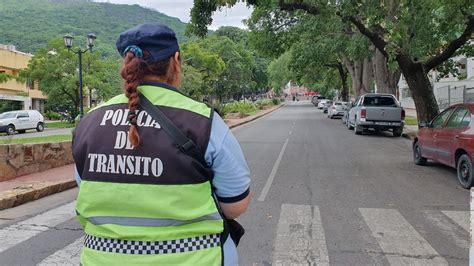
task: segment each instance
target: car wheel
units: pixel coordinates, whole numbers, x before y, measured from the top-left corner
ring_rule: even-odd
[[[7,135],[11,135],[15,134],[15,129],[14,125],[9,125],[6,130]]]
[[[352,130],[353,128],[349,120],[346,122],[346,123],[348,130]]]
[[[354,128],[354,133],[357,135],[361,135],[363,131],[364,130],[360,127],[356,125],[352,128]]]
[[[402,135],[403,131],[403,127],[394,127],[392,132],[394,137],[400,137]]]
[[[457,174],[458,180],[463,188],[469,189],[473,184],[474,175],[472,170],[472,163],[468,155],[464,154],[458,159],[457,166]]]
[[[42,124],[40,121],[36,127],[36,131],[41,132],[43,132],[44,128],[43,122]]]
[[[413,147],[413,151],[414,163],[417,165],[426,165],[427,161],[427,159],[426,158],[422,156],[421,149],[419,146],[418,142],[416,142]]]
[[[42,132],[44,130],[44,126],[43,123],[39,122],[37,125],[36,129],[38,132]]]
[[[27,131],[25,130],[18,130],[19,135],[20,134],[23,134]]]

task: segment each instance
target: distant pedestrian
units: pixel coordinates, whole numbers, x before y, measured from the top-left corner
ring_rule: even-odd
[[[116,43],[118,51],[125,58],[121,74],[124,80],[124,94],[117,96],[87,114],[76,128],[73,143],[73,151],[77,172],[76,176],[80,187],[76,209],[85,232],[85,244],[81,257],[81,265],[235,265],[238,261],[235,243],[243,233],[241,227],[234,221],[225,222],[229,219],[234,219],[245,212],[250,201],[250,173],[239,144],[220,116],[204,103],[193,100],[179,91],[181,83],[181,56],[175,34],[170,28],[158,23],[146,23],[123,32]],[[180,144],[177,135],[186,141]]]

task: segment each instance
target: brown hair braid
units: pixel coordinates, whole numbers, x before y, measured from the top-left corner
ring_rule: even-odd
[[[172,83],[180,74],[170,69],[170,61],[171,57],[148,65],[145,60],[151,55],[145,50],[144,53],[144,59],[136,57],[133,52],[129,52],[125,55],[123,65],[121,71],[121,75],[124,80],[124,92],[130,101],[128,102],[129,108],[129,116],[130,128],[128,134],[129,139],[134,148],[140,147],[140,138],[136,121],[137,117],[136,110],[139,103],[139,97],[138,86],[143,82],[145,77],[150,76],[156,76],[166,83]]]

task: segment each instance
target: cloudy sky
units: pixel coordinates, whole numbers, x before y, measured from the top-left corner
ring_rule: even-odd
[[[193,4],[193,0],[138,0],[134,1],[128,0],[95,0],[98,2],[107,2],[121,4],[137,4],[158,10],[160,12],[170,16],[179,18],[182,22],[189,22],[190,19],[189,14]],[[253,10],[247,8],[245,4],[240,3],[231,8],[225,8],[213,15],[213,24],[208,28],[214,30],[221,26],[234,26],[242,28],[246,27],[242,24],[242,20],[248,18]]]

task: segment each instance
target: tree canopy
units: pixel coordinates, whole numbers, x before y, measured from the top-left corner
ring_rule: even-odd
[[[20,76],[26,80],[33,80],[39,82],[40,90],[44,92],[48,96],[47,107],[52,107],[66,109],[75,117],[78,112],[80,100],[79,92],[78,63],[78,58],[76,54],[66,49],[61,39],[56,39],[51,41],[47,47],[41,48],[31,60],[27,68],[20,72]],[[117,60],[113,59],[104,60],[98,53],[91,53],[89,52],[83,55],[83,86],[85,95],[94,89],[99,99],[107,99],[120,93],[121,91],[121,81],[118,73],[120,64]]]
[[[428,71],[440,66],[457,52],[469,45],[468,41],[472,36],[474,28],[474,5],[468,0],[443,1],[425,0],[420,1],[404,0],[374,1],[357,1],[283,0],[274,1],[258,0],[248,0],[246,4],[255,6],[253,17],[250,21],[250,27],[252,31],[250,42],[264,48],[269,56],[278,56],[288,50],[302,39],[307,41],[311,40],[319,46],[332,39],[334,46],[325,46],[323,50],[337,60],[342,61],[351,75],[353,89],[366,91],[370,90],[371,80],[373,71],[380,74],[375,82],[391,87],[399,74],[398,69],[402,72],[412,93],[418,112],[419,120],[429,120],[438,113],[438,108],[431,84],[427,76]],[[208,24],[212,22],[212,13],[222,6],[233,6],[237,0],[225,0],[217,1],[195,0],[195,5],[191,12],[191,25],[189,29],[202,36]],[[320,59],[316,53],[309,58],[320,63],[331,58]],[[362,59],[357,58],[370,50],[374,52]],[[304,25],[301,31],[295,30],[299,25]],[[309,50],[311,45],[301,43]],[[267,42],[272,38],[274,42]],[[364,45],[369,48],[362,49]]]

